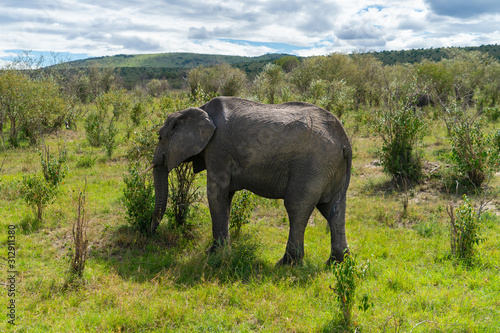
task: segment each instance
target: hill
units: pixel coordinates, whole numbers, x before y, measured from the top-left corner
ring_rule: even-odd
[[[396,51],[391,51],[371,52],[374,56],[386,65],[392,65],[398,63],[414,63],[419,62],[425,59],[435,61],[439,61],[444,58],[447,58],[450,48],[431,48],[429,49],[419,49]],[[493,45],[484,45],[477,47],[468,47],[458,48],[468,51],[478,51],[489,54],[492,57],[500,60],[500,46],[495,44]]]
[[[138,82],[155,78],[158,79],[167,79],[173,88],[180,88],[183,83],[183,79],[189,70],[198,66],[210,66],[222,63],[227,63],[235,67],[242,69],[249,77],[253,77],[259,73],[266,64],[287,55],[283,54],[270,54],[254,57],[235,56],[200,54],[188,53],[164,53],[165,54],[119,55],[92,58],[81,60],[73,61],[66,64],[76,68],[86,68],[92,66],[98,66],[113,67],[122,78],[126,87],[131,88]]]
[[[134,87],[137,83],[155,78],[168,80],[171,87],[175,89],[182,88],[185,83],[185,78],[190,69],[200,66],[210,66],[221,63],[227,63],[242,70],[251,78],[255,77],[267,63],[272,62],[287,55],[285,54],[270,54],[254,57],[182,53],[162,53],[164,54],[119,55],[91,58],[69,62],[65,64],[76,68],[87,68],[91,66],[102,66],[115,68],[116,73],[121,76],[124,85],[128,88]],[[428,49],[419,49],[396,51],[368,52],[388,66],[398,63],[414,63],[426,59],[437,61],[447,57],[450,48],[432,48]],[[500,60],[500,45],[484,45],[477,47],[467,47],[461,48],[469,51],[478,51],[486,53],[495,58]]]

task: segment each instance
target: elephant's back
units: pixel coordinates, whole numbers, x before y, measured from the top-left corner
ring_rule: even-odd
[[[291,102],[280,104],[264,104],[249,100],[233,97],[218,97],[203,106],[214,122],[217,129],[233,137],[243,137],[243,141],[251,141],[258,145],[281,145],[287,142],[294,142],[295,147],[311,148],[310,145],[320,145],[326,148],[329,144],[341,148],[350,144],[347,135],[339,119],[329,112],[315,105],[304,102]]]

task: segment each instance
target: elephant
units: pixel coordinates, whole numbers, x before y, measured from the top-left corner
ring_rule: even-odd
[[[235,97],[217,97],[200,107],[190,108],[170,114],[159,131],[159,140],[155,150],[152,164],[155,194],[155,205],[150,231],[155,232],[165,212],[168,195],[168,173],[182,162],[193,162],[194,173],[207,170],[207,195],[212,222],[213,244],[208,251],[212,252],[229,240],[229,219],[232,198],[236,191],[246,189],[260,196],[273,199],[283,199],[289,219],[289,233],[284,256],[276,263],[286,265],[301,264],[304,254],[304,231],[314,208],[318,209],[328,222],[331,233],[331,253],[327,263],[342,262],[348,250],[345,227],[346,196],[351,174],[352,151],[349,139],[340,121],[331,113],[315,105],[303,102],[291,102],[282,104],[270,105]]]
[[[431,95],[423,93],[421,94],[417,94],[411,97],[410,105],[414,107],[422,108],[429,105],[433,106],[436,104],[435,103]]]

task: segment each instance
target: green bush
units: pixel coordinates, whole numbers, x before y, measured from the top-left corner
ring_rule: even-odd
[[[486,109],[485,107],[484,113],[490,122],[497,122],[500,118],[500,107],[487,107]]]
[[[92,168],[95,164],[97,157],[94,157],[94,158],[89,154],[88,154],[81,157],[77,160],[76,166],[79,168]]]
[[[4,118],[10,122],[9,137],[10,144],[15,147],[19,146],[19,137],[20,131],[24,132],[32,144],[36,144],[43,132],[56,127],[61,124],[69,109],[68,102],[65,97],[61,92],[61,88],[52,77],[41,77],[34,79],[29,76],[29,71],[5,70],[0,73],[0,120],[3,124]]]
[[[498,131],[492,136],[492,142],[493,150],[496,151],[497,154],[500,155],[500,130],[496,130]],[[496,167],[498,168],[499,161],[496,161]]]
[[[134,125],[139,125],[142,118],[142,116],[145,110],[145,106],[143,102],[137,102],[133,107],[130,114],[130,118]]]
[[[105,110],[100,109],[96,112],[92,112],[87,116],[84,127],[85,127],[86,137],[90,145],[94,147],[98,147],[105,146],[108,156],[111,157],[112,153],[116,147],[116,136],[118,131],[114,123],[115,119],[114,117],[110,119],[107,115]]]
[[[116,136],[118,132],[118,130],[115,125],[113,119],[111,119],[107,126],[103,136],[104,144],[106,151],[108,157],[111,157],[113,152],[117,145],[116,138]]]
[[[188,218],[192,208],[193,203],[197,200],[198,196],[197,190],[194,186],[194,182],[196,175],[194,172],[192,163],[182,163],[169,173],[169,197],[170,205],[167,207],[166,214],[171,225],[175,229],[179,229],[187,231],[189,226],[187,223]]]
[[[352,329],[352,311],[355,301],[355,297],[356,289],[360,282],[365,276],[369,265],[362,266],[358,266],[354,255],[346,253],[343,262],[335,264],[333,268],[333,272],[335,279],[335,288],[329,287],[334,291],[339,311],[337,316],[330,324],[329,331],[337,332],[338,331],[344,331]],[[372,306],[368,301],[368,295],[364,295],[359,309],[365,311]]]
[[[457,171],[471,183],[475,188],[479,188],[490,179],[494,171],[498,169],[498,164],[500,160],[500,155],[495,144],[496,136],[492,134],[488,134],[484,132],[484,123],[479,113],[471,115],[460,109],[454,104],[446,110],[445,121],[449,133],[452,148],[451,157]]]
[[[90,145],[94,147],[100,147],[103,141],[104,125],[104,119],[103,115],[97,112],[92,112],[86,118],[84,127],[86,133],[86,137]]]
[[[140,175],[138,171],[139,166],[136,164],[128,167],[129,176],[124,176],[125,189],[124,187],[122,202],[124,203],[126,210],[126,220],[133,228],[144,234],[150,233],[151,223],[153,215],[155,201],[153,184],[147,181],[144,175]]]
[[[463,197],[463,204],[455,210],[456,219],[452,206],[448,207],[448,213],[450,217],[451,231],[451,250],[452,256],[460,260],[469,266],[471,264],[475,253],[474,246],[477,245],[484,240],[479,234],[481,221],[474,209],[469,198],[465,194]]]
[[[28,176],[24,176],[21,184],[20,193],[26,203],[34,209],[38,220],[42,221],[43,216],[43,212],[46,206],[54,201],[54,199],[57,193],[56,191],[56,187],[42,177],[35,175]]]
[[[381,152],[381,163],[385,172],[391,175],[396,182],[418,182],[422,177],[422,164],[420,156],[416,152],[418,143],[422,140],[426,132],[426,124],[423,118],[421,111],[405,107],[401,107],[394,110],[385,110],[380,113],[377,122],[374,127],[375,133],[382,138],[383,142]]]
[[[59,152],[59,156],[57,158],[49,152],[49,148],[45,146],[43,152],[39,151],[41,162],[42,170],[45,180],[53,186],[55,187],[60,184],[67,173],[67,167],[65,164],[67,160],[67,156],[66,151],[64,148]]]
[[[312,103],[317,105],[333,113],[340,118],[347,111],[353,108],[354,104],[354,89],[346,84],[345,80],[337,80],[329,81],[321,79],[311,81],[307,100]]]
[[[252,198],[252,193],[246,190],[241,190],[243,191],[238,192],[233,200],[231,209],[230,218],[230,229],[233,229],[236,237],[239,235],[242,226],[250,222],[250,218],[254,205]]]

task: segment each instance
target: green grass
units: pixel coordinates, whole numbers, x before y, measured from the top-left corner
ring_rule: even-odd
[[[300,267],[276,267],[275,263],[283,254],[288,233],[288,224],[282,201],[257,198],[250,224],[243,226],[241,236],[233,239],[231,246],[210,257],[205,253],[211,242],[211,224],[205,195],[197,205],[193,235],[186,239],[167,229],[165,220],[156,236],[148,238],[133,231],[126,223],[121,197],[128,161],[125,157],[128,141],[119,136],[120,145],[111,158],[106,158],[104,149],[89,148],[82,127],[80,133],[62,131],[45,139],[48,145],[56,149],[58,143],[66,142],[69,170],[56,201],[46,208],[43,224],[30,228],[33,214],[19,196],[18,184],[24,174],[40,171],[38,155],[33,148],[0,150],[0,163],[5,159],[0,180],[0,229],[1,257],[7,257],[7,234],[9,225],[17,225],[16,242],[16,326],[8,324],[5,314],[0,322],[0,331],[41,332],[325,332],[338,311],[331,285],[335,282],[331,269],[324,266],[330,247],[326,223],[318,212],[314,213],[306,230],[305,261]],[[498,199],[492,202],[481,233],[487,239],[477,247],[478,256],[473,267],[466,267],[450,259],[449,225],[445,205],[459,198],[440,190],[439,180],[432,177],[406,192],[392,187],[389,179],[374,162],[380,142],[363,129],[354,139],[353,178],[348,194],[347,237],[352,252],[356,253],[358,262],[369,265],[367,276],[359,285],[354,310],[354,321],[361,332],[497,332],[500,324],[500,223]],[[73,249],[72,228],[76,215],[74,196],[84,185],[87,178],[89,228],[88,233],[90,255],[82,278],[71,277],[70,262]],[[424,141],[424,159],[435,161],[435,150],[449,148],[446,140],[437,138],[443,135],[443,128],[437,125]],[[366,312],[358,310],[359,299],[365,294],[373,304]],[[6,288],[1,288],[0,299],[5,313],[9,298]],[[87,167],[76,166],[85,157],[95,159],[95,163]],[[205,172],[197,180],[201,193],[205,192]],[[409,202],[406,213],[402,205],[406,196]],[[491,184],[498,189],[498,175]],[[480,199],[472,196],[475,203]]]

